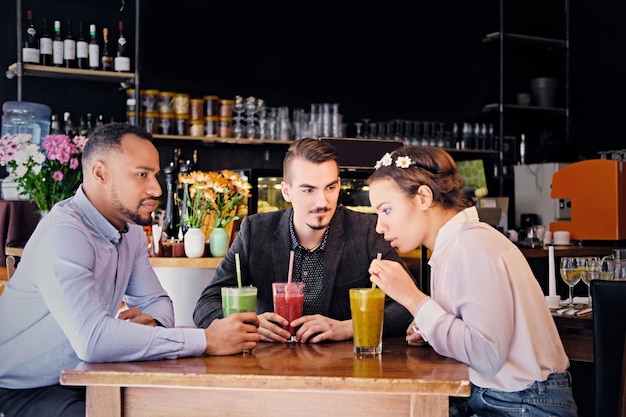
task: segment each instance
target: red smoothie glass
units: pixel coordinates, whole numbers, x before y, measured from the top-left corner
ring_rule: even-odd
[[[293,282],[289,283],[285,282],[275,282],[272,284],[273,290],[273,296],[274,312],[278,314],[290,322],[302,316],[303,311],[304,293],[305,284],[302,282]],[[288,342],[296,342],[296,329],[289,325],[284,328],[291,333],[291,336],[288,340]]]

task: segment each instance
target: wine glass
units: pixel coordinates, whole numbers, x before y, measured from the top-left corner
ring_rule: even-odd
[[[242,114],[245,109],[244,101],[242,96],[236,96],[233,107],[233,111],[235,115],[233,117],[234,122],[233,126],[232,135],[235,138],[242,138],[243,134],[243,123],[242,125],[243,118]]]
[[[609,280],[613,280],[614,272],[615,268],[613,259],[604,257],[606,258],[596,258],[592,259],[589,265],[590,280],[598,279]],[[591,308],[592,302],[591,295],[589,292],[589,305]]]
[[[574,307],[573,296],[573,288],[582,278],[583,272],[582,265],[582,261],[577,257],[562,257],[560,263],[560,274],[563,281],[567,284],[569,288],[569,292],[568,307]]]
[[[613,259],[614,267],[614,274],[611,279],[620,280],[626,280],[626,260],[624,259],[615,259],[614,261]]]
[[[354,122],[354,124],[356,128],[355,137],[358,138],[362,138],[362,129],[363,123],[361,122]]]
[[[591,297],[590,288],[590,284],[591,280],[598,278],[597,273],[599,266],[598,262],[601,260],[597,257],[591,256],[582,258],[583,270],[581,279],[587,287],[588,291],[588,305],[590,308],[592,304]]]

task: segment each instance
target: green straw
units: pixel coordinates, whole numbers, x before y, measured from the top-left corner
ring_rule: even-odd
[[[237,280],[239,289],[240,288],[242,287],[241,277],[241,273],[240,258],[239,253],[236,253],[235,256],[236,266]]]
[[[380,253],[377,253],[377,258],[375,259],[380,260],[382,259],[382,253],[378,252]],[[372,289],[376,289],[376,285],[373,281],[372,285]]]

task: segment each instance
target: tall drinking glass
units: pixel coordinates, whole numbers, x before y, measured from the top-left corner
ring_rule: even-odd
[[[294,320],[301,317],[303,313],[304,291],[306,285],[302,282],[293,282],[289,283],[285,282],[275,282],[272,284],[273,292],[273,296],[274,312],[286,319],[290,323]],[[292,343],[297,342],[296,335],[296,329],[289,324],[285,329],[289,331],[291,335],[287,342]]]
[[[380,354],[382,351],[382,336],[384,316],[385,293],[381,290],[377,288],[350,288],[349,294],[351,313],[353,328],[353,337],[354,353],[361,355]]]
[[[618,280],[626,280],[626,259],[616,259],[612,262],[614,262],[614,272],[613,279]]]
[[[568,285],[569,289],[569,298],[568,307],[574,307],[573,296],[573,287],[582,279],[583,271],[583,267],[582,263],[581,258],[575,257],[562,257],[560,263],[560,274],[563,281]]]
[[[247,312],[255,312],[257,303],[257,288],[252,286],[244,286],[242,287],[222,287],[221,289],[223,316],[226,317],[236,313]]]
[[[591,256],[582,258],[583,270],[581,279],[587,287],[588,299],[588,304],[591,308],[592,303],[591,298],[590,287],[590,283],[592,279],[597,279],[595,272],[599,265],[597,263],[600,259],[597,257]]]

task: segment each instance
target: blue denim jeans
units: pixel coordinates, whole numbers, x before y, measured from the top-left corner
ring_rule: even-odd
[[[472,384],[471,389],[471,395],[468,401],[468,405],[476,416],[487,417],[521,416],[528,417],[578,417],[577,408],[571,389],[571,378],[569,372],[551,374],[546,381],[536,382],[525,390],[514,392],[506,392],[478,387]]]
[[[75,387],[56,385],[27,389],[10,389],[0,388],[0,417],[40,417],[44,416],[49,417],[84,417],[86,413],[85,391],[85,387]]]

